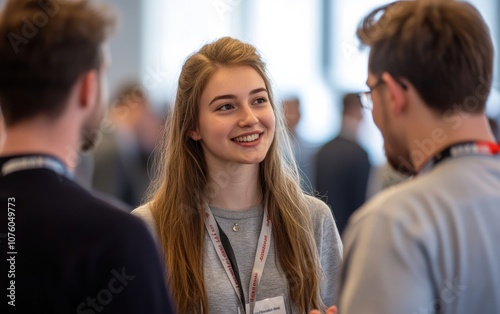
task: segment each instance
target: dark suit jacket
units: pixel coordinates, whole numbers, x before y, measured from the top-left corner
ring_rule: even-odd
[[[0,172],[0,236],[10,233],[14,236],[0,238],[0,285],[4,290],[0,297],[0,313],[159,313],[173,313],[164,277],[165,273],[155,244],[143,222],[95,197],[73,181],[48,169],[31,169],[17,171],[3,176]],[[8,305],[7,289],[11,284],[10,280],[14,280],[15,294],[15,307]],[[15,269],[13,278],[7,278],[8,271]],[[1,157],[0,169],[9,158]],[[15,226],[14,232],[8,230],[8,222]],[[10,256],[15,256],[15,262],[6,262]],[[7,255],[7,251],[16,251],[16,255]],[[8,248],[9,240],[14,240],[13,246]],[[13,214],[8,221],[8,211]]]
[[[152,169],[148,169],[148,159],[150,154],[142,151],[138,145],[135,149],[129,149],[126,151],[121,151],[114,133],[109,134],[105,134],[102,141],[96,148],[94,152],[94,169],[92,185],[95,190],[108,195],[115,197],[134,208],[141,205],[147,189],[150,183],[149,173],[152,173]]]
[[[366,189],[371,167],[367,152],[360,145],[353,141],[342,136],[338,136],[323,146],[318,152],[316,156],[315,167],[315,187],[324,200],[331,208],[336,221],[339,232],[343,231],[351,214],[366,201]]]

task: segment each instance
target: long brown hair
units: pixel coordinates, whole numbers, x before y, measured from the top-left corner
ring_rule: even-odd
[[[270,81],[266,71],[265,64],[254,47],[233,38],[225,37],[211,43],[207,44],[188,58],[183,67],[180,75],[174,109],[161,146],[158,175],[151,189],[151,209],[155,220],[167,267],[169,284],[179,313],[208,313],[208,302],[205,288],[203,266],[205,227],[204,222],[204,207],[207,202],[208,171],[200,143],[190,138],[190,132],[196,129],[198,121],[198,110],[201,94],[211,76],[219,67],[239,65],[252,67],[263,79],[276,116],[276,130],[275,137],[267,155],[260,165],[260,178],[264,200],[268,207],[273,225],[273,235],[278,259],[287,277],[291,298],[298,307],[304,311],[314,308],[324,308],[320,296],[320,267],[306,198],[300,188],[298,172],[294,162],[282,118],[273,101]]]

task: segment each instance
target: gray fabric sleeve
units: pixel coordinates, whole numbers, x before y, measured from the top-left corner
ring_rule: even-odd
[[[340,236],[333,218],[330,208],[322,201],[313,197],[308,196],[314,232],[316,242],[320,259],[321,271],[321,296],[325,305],[329,306],[337,304],[336,293],[338,282],[337,280],[342,262],[342,255],[343,247]]]

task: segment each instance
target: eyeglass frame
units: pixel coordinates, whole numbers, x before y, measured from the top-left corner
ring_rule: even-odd
[[[372,87],[368,86],[369,90],[370,91],[361,92],[357,95],[360,101],[361,106],[365,109],[372,111],[373,109],[373,102],[371,94],[376,88],[386,83],[385,82],[385,81],[380,78],[379,78],[376,84]],[[395,81],[406,91],[407,87],[404,83],[399,80]]]
[[[365,109],[372,111],[373,109],[373,101],[371,95],[372,92],[378,87],[386,83],[381,79],[383,78],[379,78],[376,84],[372,87],[368,86],[369,87],[369,91],[362,92],[358,93],[358,97],[360,101],[361,106]]]

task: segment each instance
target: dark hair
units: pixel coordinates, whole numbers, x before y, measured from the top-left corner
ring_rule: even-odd
[[[103,61],[103,44],[109,36],[115,25],[115,20],[108,10],[92,5],[89,0],[73,1],[33,0],[8,0],[0,18],[0,100],[6,125],[11,125],[39,114],[43,114],[49,117],[57,117],[64,109],[64,105],[71,89],[81,75],[90,70],[99,69]]]
[[[375,9],[362,21],[357,31],[358,38],[370,48],[369,70],[374,76],[379,76],[386,71],[396,78],[404,78],[411,82],[428,106],[442,113],[456,104],[466,106],[469,112],[484,112],[485,103],[491,87],[494,51],[489,30],[479,12],[471,4],[450,0],[419,0],[417,1],[399,1]]]

